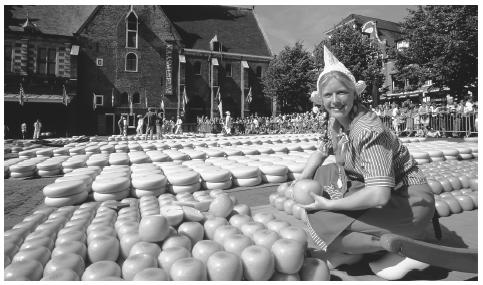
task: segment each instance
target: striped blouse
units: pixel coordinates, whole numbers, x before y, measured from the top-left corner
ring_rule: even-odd
[[[407,147],[403,145],[396,135],[388,129],[374,112],[370,111],[355,119],[350,125],[346,144],[343,148],[346,156],[342,155],[344,161],[344,169],[349,179],[364,182],[366,186],[386,186],[392,188],[403,185],[414,185],[426,183],[426,179],[414,160],[410,155]],[[340,146],[341,144],[339,135],[333,142]],[[336,147],[335,152],[340,154],[341,150]],[[331,133],[332,138],[335,135]]]

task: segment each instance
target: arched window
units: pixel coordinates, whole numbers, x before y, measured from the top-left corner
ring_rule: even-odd
[[[201,62],[199,61],[195,61],[193,65],[193,71],[195,75],[201,75]]]
[[[135,53],[128,53],[126,56],[125,69],[126,71],[137,72],[137,67],[138,63],[137,61],[137,57]]]
[[[123,92],[120,97],[121,99],[121,104],[128,104],[129,101],[128,94],[127,92]]]
[[[259,66],[256,68],[256,76],[257,78],[261,78],[262,76],[262,68],[263,67]]]
[[[133,100],[133,104],[140,104],[141,102],[140,96],[139,92],[135,92],[133,95],[132,100]]]
[[[138,44],[138,19],[134,11],[131,11],[129,15],[127,16],[126,21],[126,47],[131,48],[137,48]]]

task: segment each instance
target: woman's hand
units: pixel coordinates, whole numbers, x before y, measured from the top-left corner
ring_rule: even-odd
[[[332,204],[333,200],[327,199],[312,192],[309,192],[309,195],[314,198],[315,201],[313,203],[305,205],[301,205],[301,203],[299,206],[307,210],[331,210],[332,208]]]

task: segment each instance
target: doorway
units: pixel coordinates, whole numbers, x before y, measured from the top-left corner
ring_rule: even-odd
[[[114,113],[106,113],[105,115],[105,119],[106,135],[114,135],[115,133],[115,117]]]

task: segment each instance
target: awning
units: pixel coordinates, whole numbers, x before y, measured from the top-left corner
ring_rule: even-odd
[[[63,96],[61,95],[47,95],[41,94],[43,95],[33,94],[25,94],[24,101],[26,103],[58,103],[63,104]],[[17,94],[5,94],[4,97],[4,102],[19,102],[19,95]],[[68,101],[70,102],[72,100],[72,96],[67,96],[69,97]]]
[[[242,67],[245,68],[249,68],[248,62],[244,60],[242,60],[241,63]]]
[[[185,56],[186,55],[179,55],[179,62],[182,63],[186,63]]]
[[[218,62],[217,58],[213,58],[212,57],[211,62],[213,66],[218,66],[219,65]]]

